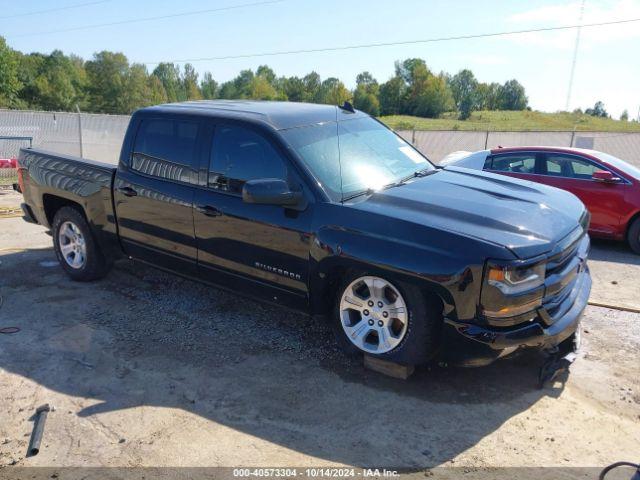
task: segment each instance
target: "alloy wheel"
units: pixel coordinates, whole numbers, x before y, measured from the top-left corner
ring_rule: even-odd
[[[58,241],[60,250],[65,261],[69,266],[75,269],[80,269],[86,264],[86,243],[83,235],[78,227],[72,221],[65,221],[60,226],[58,234]]]
[[[408,323],[408,312],[406,303],[397,289],[389,281],[373,276],[363,276],[350,283],[343,292],[340,302],[340,318],[343,330],[352,344],[364,352],[379,354],[389,352],[398,346],[406,335]]]

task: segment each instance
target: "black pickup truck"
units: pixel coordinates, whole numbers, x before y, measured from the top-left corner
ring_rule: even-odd
[[[36,149],[22,149],[19,159],[19,188],[24,193],[24,219],[50,228],[57,257],[70,278],[85,281],[103,277],[117,256],[124,256],[197,280],[330,319],[340,344],[346,349],[402,363],[420,364],[440,355],[464,365],[485,365],[523,346],[549,350],[573,340],[592,285],[587,266],[589,213],[576,197],[558,189],[483,172],[453,167],[437,168],[408,143],[374,119],[350,107],[273,102],[233,101],[203,101],[154,106],[133,113],[117,167]]]

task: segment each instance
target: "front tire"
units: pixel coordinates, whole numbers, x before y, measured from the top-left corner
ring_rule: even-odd
[[[337,290],[333,322],[334,330],[339,346],[349,354],[356,355],[364,354],[402,364],[424,364],[436,354],[442,322],[442,310],[439,302],[426,296],[414,285],[360,272],[355,272],[346,276]]]
[[[59,262],[64,270],[74,281],[91,281],[104,277],[109,269],[109,265],[96,241],[84,216],[77,208],[66,206],[56,212],[52,225],[54,249]]]
[[[630,226],[628,232],[627,239],[629,244],[631,248],[636,254],[640,254],[640,217],[637,217]]]

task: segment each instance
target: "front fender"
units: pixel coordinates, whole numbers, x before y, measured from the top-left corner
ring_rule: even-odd
[[[327,294],[332,292],[332,284],[340,281],[339,276],[349,269],[355,269],[393,278],[415,284],[425,292],[438,295],[443,302],[446,316],[462,319],[470,319],[475,316],[477,303],[479,298],[484,257],[477,254],[466,255],[456,248],[444,248],[436,242],[419,242],[362,232],[334,226],[326,226],[318,231],[311,247],[310,290],[312,294],[311,303],[313,313],[326,313],[328,300]]]

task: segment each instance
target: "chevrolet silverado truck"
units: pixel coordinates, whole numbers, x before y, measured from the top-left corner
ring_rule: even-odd
[[[342,107],[282,102],[202,101],[153,106],[133,113],[117,166],[31,148],[20,150],[18,188],[24,194],[24,219],[50,228],[58,261],[73,280],[88,281],[104,277],[117,257],[126,257],[193,279],[328,319],[344,349],[404,364],[420,364],[437,357],[468,366],[485,365],[520,348],[553,349],[573,341],[592,286],[587,266],[589,213],[573,194],[540,184],[458,167],[437,168],[416,149],[381,123],[347,104]]]

